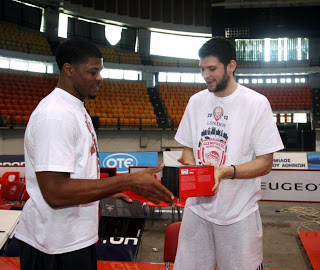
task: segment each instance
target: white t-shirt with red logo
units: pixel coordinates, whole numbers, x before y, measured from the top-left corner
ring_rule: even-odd
[[[175,137],[176,141],[187,147],[192,147],[197,166],[208,161],[219,166],[239,165],[251,161],[257,156],[268,154],[283,149],[283,144],[273,117],[270,105],[266,97],[239,84],[236,91],[226,97],[217,97],[207,89],[199,92],[191,97],[187,106]],[[261,198],[261,178],[253,178],[255,179],[235,180],[226,179],[221,181],[217,192],[214,196],[206,197],[193,197],[188,199],[186,206],[204,219],[220,225],[226,225],[234,223],[246,217],[258,209],[258,202]]]
[[[71,178],[80,179],[99,179],[99,159],[96,135],[90,118],[84,106],[83,102],[61,89],[57,88],[41,101],[31,116],[24,137],[25,149],[26,185],[30,198],[25,205],[21,214],[17,231],[15,237],[48,254],[59,254],[74,251],[94,244],[98,239],[98,202],[57,209],[51,208],[44,199],[39,188],[35,173],[43,171],[68,172]]]

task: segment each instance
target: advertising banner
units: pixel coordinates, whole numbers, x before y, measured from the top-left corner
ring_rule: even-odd
[[[24,155],[0,155],[0,166],[24,166],[25,164],[24,159]]]
[[[320,169],[320,153],[307,153],[303,152],[299,153],[285,152],[278,152],[274,154],[274,160],[272,169],[300,170],[315,169]],[[169,166],[170,165],[181,165],[180,160],[182,155],[182,151],[163,151],[163,157],[164,163]]]
[[[304,152],[299,153],[285,152],[277,152],[275,153],[274,154],[274,158],[273,165],[272,169],[281,169],[300,170],[304,170],[308,169],[308,166],[307,153],[302,153]]]
[[[19,172],[19,175],[21,181],[25,176],[25,168],[24,155],[0,155],[0,178],[2,177],[5,172]]]
[[[262,200],[296,201],[301,201],[320,202],[320,153],[305,153],[279,152],[274,154],[273,170],[267,175],[262,177],[261,184],[262,196]],[[179,161],[183,151],[165,151],[163,154],[163,158],[166,165],[182,165]]]
[[[320,202],[320,171],[309,171],[285,170],[272,170],[269,174],[262,177],[261,184],[262,196],[262,200],[268,200],[291,201],[301,201]]]
[[[97,259],[103,261],[123,261],[121,262],[127,261],[132,262],[136,261],[137,254],[139,249],[139,247],[141,240],[141,236],[137,238],[135,237],[99,237],[97,244]]]
[[[130,172],[129,171],[129,167],[132,166],[158,166],[158,153],[156,152],[132,152],[128,153],[100,153],[100,167],[116,168],[117,170],[117,174],[121,174]]]
[[[320,153],[318,152],[314,152],[316,153],[307,153],[308,164],[308,168],[311,169],[316,170],[320,170]]]
[[[163,154],[163,162],[168,166],[180,165],[182,164],[178,161],[181,159],[182,155],[182,151],[164,151]]]

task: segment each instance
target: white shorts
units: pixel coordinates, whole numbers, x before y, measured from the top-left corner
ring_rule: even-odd
[[[259,210],[245,218],[231,225],[217,225],[201,218],[186,207],[184,213],[179,236],[178,248],[176,258],[174,265],[174,270],[215,270],[216,266],[221,270],[263,270],[263,256],[262,225]]]

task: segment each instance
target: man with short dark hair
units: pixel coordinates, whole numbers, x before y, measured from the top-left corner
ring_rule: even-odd
[[[271,108],[267,98],[248,88],[236,83],[233,77],[236,67],[236,49],[227,39],[220,37],[215,37],[206,42],[199,51],[201,73],[207,85],[207,89],[193,95],[189,101],[176,134],[175,139],[184,146],[182,157],[184,164],[203,165],[215,166],[214,177],[213,196],[191,198],[187,200],[180,232],[177,254],[174,269],[179,270],[215,270],[216,266],[221,270],[263,270],[262,237],[262,226],[257,202],[261,199],[261,176],[269,173],[272,167],[274,152],[282,149],[283,145],[273,117]]]
[[[56,59],[60,72],[59,80],[56,88],[46,97],[39,104],[32,114],[26,129],[24,142],[25,148],[26,185],[30,198],[25,205],[20,218],[16,236],[20,241],[20,264],[22,270],[60,270],[81,269],[86,270],[97,269],[96,249],[95,244],[98,239],[98,208],[100,199],[111,196],[130,199],[118,193],[124,190],[130,189],[156,203],[160,200],[172,203],[173,195],[153,177],[154,173],[158,172],[164,167],[149,168],[136,173],[117,176],[106,179],[99,179],[100,172],[97,139],[91,120],[84,106],[85,97],[95,98],[102,79],[100,73],[103,68],[102,54],[96,46],[87,40],[79,38],[72,38],[59,45],[56,51]]]

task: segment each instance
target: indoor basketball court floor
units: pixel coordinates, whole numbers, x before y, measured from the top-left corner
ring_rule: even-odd
[[[320,270],[320,203],[275,202],[269,202],[263,201],[259,203],[263,226],[264,234],[264,265],[266,270]],[[138,268],[136,268],[138,264],[133,262],[121,262],[98,261],[98,270],[123,269],[150,269],[150,263],[153,263],[152,269],[164,269],[163,260],[163,252],[165,231],[167,227],[172,221],[172,211],[167,207],[162,213],[156,212],[152,221],[149,216],[146,222],[137,256],[136,262],[140,263]],[[19,259],[15,257],[0,257],[0,270],[15,270],[19,269]],[[176,212],[175,217],[175,221],[179,220]],[[201,270],[201,266],[197,269]]]
[[[316,248],[318,253],[313,253],[315,257],[318,261],[311,265],[309,258],[300,238],[299,238],[297,230],[307,231],[309,229],[320,232],[320,219],[319,215],[320,209],[320,203],[275,202],[263,201],[259,203],[263,226],[264,234],[264,265],[265,269],[311,270],[320,270],[320,238],[311,241]],[[137,261],[142,262],[146,262],[163,263],[163,256],[164,236],[166,227],[172,222],[170,209],[166,209],[161,215],[156,211],[154,222],[148,219],[146,223],[137,257]],[[178,221],[178,217],[175,213],[175,221]],[[303,225],[307,227],[299,227]]]

